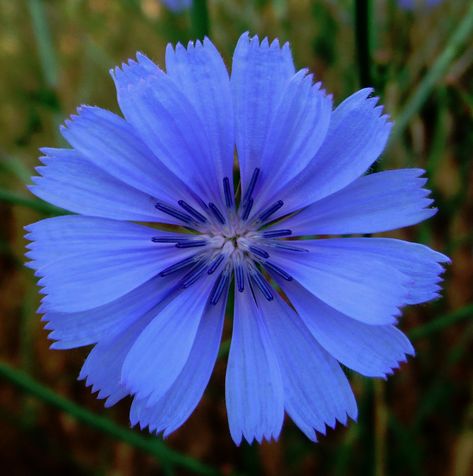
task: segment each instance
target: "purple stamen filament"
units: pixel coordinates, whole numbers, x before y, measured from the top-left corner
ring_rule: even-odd
[[[176,247],[179,248],[185,248],[200,247],[204,246],[208,243],[207,240],[194,240],[188,239],[190,240],[184,240],[177,242]]]
[[[193,207],[186,202],[182,200],[179,200],[178,203],[182,208],[195,218],[202,223],[206,223],[207,221],[206,217],[199,212]]]

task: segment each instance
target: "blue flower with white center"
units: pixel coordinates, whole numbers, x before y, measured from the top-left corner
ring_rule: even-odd
[[[420,168],[364,174],[382,152],[392,127],[369,89],[358,91],[333,110],[332,100],[306,70],[295,71],[289,46],[243,34],[235,48],[231,76],[210,40],[166,49],[166,73],[142,54],[112,72],[124,118],[97,107],[82,106],[61,130],[72,149],[46,148],[31,189],[38,197],[77,214],[51,218],[28,226],[30,266],[36,271],[44,297],[40,308],[56,350],[94,345],[79,376],[110,405],[132,394],[131,422],[167,435],[183,424],[200,401],[217,358],[229,293],[234,293],[233,330],[226,377],[226,399],[230,431],[235,442],[278,438],[285,411],[310,439],[358,414],[355,399],[340,363],[366,376],[384,378],[415,352],[405,335],[395,327],[404,306],[438,298],[440,277],[448,258],[422,245],[388,238],[338,238],[329,236],[380,232],[418,223],[435,214]]]

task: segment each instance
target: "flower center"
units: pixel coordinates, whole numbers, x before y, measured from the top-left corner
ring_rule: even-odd
[[[179,233],[153,238],[154,243],[174,244],[178,249],[195,248],[195,254],[172,265],[160,272],[161,277],[180,272],[184,274],[180,282],[183,289],[187,288],[203,276],[218,273],[210,299],[211,304],[216,304],[234,276],[236,288],[242,293],[248,287],[254,294],[254,287],[258,288],[263,296],[268,300],[273,300],[274,292],[268,274],[275,273],[289,282],[293,278],[282,269],[271,262],[271,253],[276,249],[295,252],[303,252],[308,251],[280,239],[290,236],[292,232],[288,229],[277,229],[265,230],[264,228],[284,205],[282,200],[277,201],[265,209],[252,214],[255,202],[254,197],[255,188],[260,176],[260,168],[255,168],[243,197],[237,206],[228,177],[223,178],[224,203],[220,205],[194,198],[191,202],[178,200],[177,207],[158,201],[155,206],[159,210],[181,221],[182,226],[195,233],[187,235]],[[190,203],[200,203],[200,210]]]

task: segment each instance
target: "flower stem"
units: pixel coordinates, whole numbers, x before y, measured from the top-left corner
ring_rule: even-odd
[[[27,4],[31,18],[34,35],[37,45],[40,62],[43,73],[44,79],[48,87],[53,89],[57,86],[58,78],[58,62],[55,53],[47,20],[43,0],[28,0]]]
[[[441,79],[465,42],[469,40],[473,27],[473,2],[450,38],[445,47],[419,85],[407,101],[403,110],[396,119],[391,138],[392,142],[400,137],[406,128],[412,118],[422,107],[429,96],[436,83]]]
[[[372,13],[373,7],[372,0],[355,0],[354,5],[355,29],[355,42],[356,46],[359,80],[361,87],[373,87],[374,85],[372,66],[373,36],[373,28]]]
[[[207,0],[193,0],[190,14],[191,14],[192,33],[195,39],[202,39],[210,34],[210,22],[207,3]]]
[[[17,387],[42,401],[67,413],[77,420],[134,447],[152,455],[162,462],[177,465],[199,474],[218,474],[213,469],[186,455],[181,454],[169,448],[157,438],[147,437],[119,425],[105,417],[97,415],[57,394],[52,390],[36,381],[26,374],[0,361],[0,377],[8,381]]]

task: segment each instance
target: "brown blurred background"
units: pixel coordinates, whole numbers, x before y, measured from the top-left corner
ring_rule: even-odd
[[[379,166],[383,169],[405,166],[426,167],[439,212],[430,222],[389,235],[427,244],[449,255],[453,261],[446,274],[444,298],[427,305],[407,309],[400,325],[412,338],[418,354],[387,381],[370,381],[354,374],[350,376],[360,406],[359,422],[331,431],[314,446],[288,421],[278,443],[235,447],[228,433],[224,400],[225,357],[219,360],[206,395],[192,418],[163,444],[154,444],[145,433],[127,431],[129,400],[107,410],[76,377],[88,350],[52,351],[36,310],[39,300],[32,273],[24,267],[24,225],[55,213],[24,188],[38,163],[38,147],[61,145],[57,126],[82,103],[93,104],[118,111],[109,68],[132,56],[140,49],[162,65],[166,42],[187,41],[195,32],[195,19],[191,13],[172,14],[155,0],[0,0],[0,473],[11,475],[61,474],[76,475],[178,475],[206,471],[229,475],[403,475],[468,476],[473,474],[472,390],[473,276],[473,167],[473,37],[470,31],[459,44],[453,44],[453,36],[473,13],[468,1],[443,1],[439,6],[405,11],[394,1],[376,1],[369,28],[373,46],[372,82],[398,126]],[[244,30],[290,41],[297,67],[309,66],[338,102],[359,87],[352,1],[310,0],[209,1],[210,34],[229,65],[236,40]],[[440,61],[449,47],[452,51],[445,64]],[[433,82],[425,80],[440,68]]]

